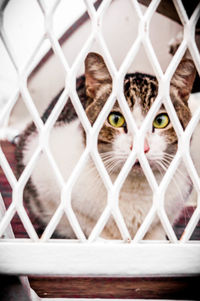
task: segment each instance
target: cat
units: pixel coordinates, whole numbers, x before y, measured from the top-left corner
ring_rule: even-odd
[[[69,100],[51,131],[49,142],[50,149],[60,171],[66,182],[69,177],[85,148],[86,142],[86,135],[72,105]],[[107,192],[92,160],[90,158],[72,190],[72,207],[86,237],[88,237],[105,207],[107,203]],[[104,123],[98,135],[98,150],[113,182],[134,147],[134,140],[117,101]],[[31,211],[45,228],[60,202],[60,193],[59,186],[48,161],[43,152],[39,156],[38,162],[24,191],[24,198]],[[89,53],[85,60],[85,75],[79,79],[77,91],[89,121],[93,125],[112,90],[112,79],[102,56],[96,53]],[[151,207],[153,193],[137,159],[120,191],[119,200],[119,207],[131,237],[133,238]],[[178,139],[165,107],[162,105],[154,120],[147,131],[144,143],[144,152],[156,178],[159,181],[176,153],[178,145]],[[133,117],[138,127],[142,124],[158,93],[158,82],[154,76],[140,73],[126,74],[124,81],[124,94]],[[193,62],[186,53],[173,75],[170,85],[170,96],[178,117],[184,130],[191,118],[191,113],[188,107],[188,101],[196,71]],[[168,218],[172,224],[179,216],[191,192],[192,184],[182,163],[174,179],[170,184],[170,192],[166,194],[165,207]],[[36,127],[33,122],[21,135],[16,150],[17,172],[19,176],[29,161],[39,141],[39,137]],[[162,227],[158,218],[156,217],[143,239],[166,239],[166,234]],[[122,239],[113,218],[110,218],[100,236],[106,239]],[[63,217],[55,230],[58,237],[71,238],[76,237],[67,219]],[[59,94],[41,118],[45,123],[60,94]],[[179,176],[185,172],[186,176]]]

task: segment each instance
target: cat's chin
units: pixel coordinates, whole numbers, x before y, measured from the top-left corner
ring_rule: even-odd
[[[144,175],[143,170],[139,162],[140,161],[136,161],[134,165],[133,164],[132,168],[130,172],[130,175],[135,176],[137,176]]]

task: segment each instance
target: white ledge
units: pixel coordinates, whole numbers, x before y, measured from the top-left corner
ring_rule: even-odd
[[[6,242],[0,243],[0,273],[23,275],[58,275],[87,276],[126,276],[159,275],[167,276],[170,275],[193,275],[200,274],[200,244],[195,244],[191,243],[185,244],[167,244],[163,243],[133,244],[123,244],[96,242],[98,243],[80,243],[50,242],[46,243],[20,242]]]

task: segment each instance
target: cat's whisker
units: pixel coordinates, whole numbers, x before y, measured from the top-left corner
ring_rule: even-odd
[[[113,164],[109,166],[108,170],[107,168],[109,174],[112,175],[117,167],[119,167],[120,163],[123,163],[125,161],[121,160],[116,161],[118,162],[113,162]]]
[[[152,159],[155,163],[158,159],[158,161],[166,161],[166,163],[170,164],[172,160],[174,157],[174,156],[169,154],[165,152],[159,152],[161,153],[156,153],[156,155],[154,154],[151,155],[151,161]]]
[[[114,154],[101,154],[101,158],[103,159],[112,158],[114,157]]]
[[[163,163],[161,160],[159,161],[158,161],[155,163],[161,167],[164,172],[165,170],[166,172],[167,168]]]
[[[116,152],[117,151],[111,150],[113,151],[101,152],[100,155],[102,157],[107,156],[111,155],[109,156],[114,156]]]
[[[110,163],[110,164],[106,166],[108,173],[109,173],[117,167],[119,167],[119,162],[114,162]]]
[[[180,178],[183,179],[183,177],[188,184],[191,182],[189,178],[185,174],[180,171],[180,169],[177,169],[172,179],[173,180],[179,182]],[[165,165],[165,170],[166,172],[169,165],[167,165],[163,162],[162,161],[163,167],[163,169]]]
[[[186,179],[186,181],[191,182],[190,178],[178,168],[177,168],[175,172],[174,178],[175,177],[179,177],[180,176],[182,178]],[[167,164],[163,159],[163,164],[165,164],[165,167],[168,168],[169,166],[168,161]],[[170,164],[171,162],[172,161],[169,162]]]
[[[168,160],[164,158],[161,160],[164,165],[165,163],[166,168],[168,168],[172,161],[170,160]]]
[[[119,154],[117,155],[115,155],[115,156],[111,158],[103,159],[103,161],[105,165],[105,166],[111,162],[115,162],[124,161],[125,163],[126,157]]]
[[[106,154],[108,153],[102,154],[101,153],[101,157],[103,161],[107,159],[116,159],[120,158],[121,160],[121,158],[125,159],[124,158],[126,159],[126,155],[123,153],[117,153],[117,154],[114,152],[110,153],[112,154]]]
[[[113,174],[117,166],[117,164],[114,164],[108,167],[110,168],[107,168],[107,171],[110,176]]]
[[[119,159],[125,159],[125,156],[119,155],[114,156],[109,158],[105,158],[104,157],[103,162],[114,160],[113,161],[119,160],[117,159],[121,160]]]
[[[173,155],[166,152],[163,152],[164,157],[165,156],[173,159],[174,157],[174,153]]]

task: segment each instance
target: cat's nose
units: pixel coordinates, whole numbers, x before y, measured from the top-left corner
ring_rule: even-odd
[[[150,149],[147,139],[145,139],[144,144],[144,153],[147,153]]]
[[[144,145],[144,153],[147,153],[150,149],[149,145],[147,140],[145,138]],[[130,146],[130,150],[132,151],[133,147],[132,143]]]

